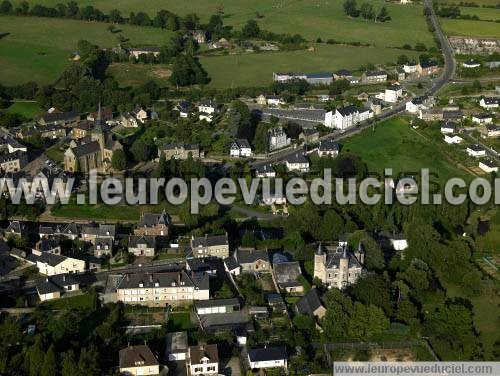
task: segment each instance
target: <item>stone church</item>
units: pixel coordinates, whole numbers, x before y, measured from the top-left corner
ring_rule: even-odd
[[[71,172],[76,172],[87,173],[93,169],[103,172],[107,171],[110,167],[113,154],[115,151],[123,148],[119,141],[115,140],[110,132],[105,129],[105,124],[102,118],[101,106],[100,105],[93,129],[90,131],[90,135],[77,140],[72,140],[68,148],[64,154],[64,170]]]

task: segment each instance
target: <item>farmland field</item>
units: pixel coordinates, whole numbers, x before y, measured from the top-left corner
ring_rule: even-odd
[[[436,172],[439,180],[444,181],[454,177],[460,177],[470,181],[471,176],[453,166],[440,151],[435,148],[432,143],[423,138],[411,128],[406,120],[400,118],[396,118],[384,122],[377,125],[374,132],[370,128],[357,135],[352,137],[343,142],[343,150],[348,150],[361,157],[371,171],[382,173],[385,168],[393,168],[393,177],[402,172],[419,171],[423,168],[429,168],[430,172]]]
[[[217,1],[195,0],[189,2],[189,7],[185,2],[170,0],[153,0],[146,2],[138,0],[124,0],[117,2],[106,0],[76,0],[79,5],[91,5],[103,11],[108,12],[112,9],[119,9],[126,17],[132,11],[146,11],[152,18],[159,9],[165,9],[180,15],[196,12],[200,17],[202,22],[207,22],[210,15],[215,14],[217,6],[222,5],[226,23],[239,29],[248,20],[256,17],[256,12],[264,16],[258,20],[260,27],[267,30],[292,34],[299,33],[311,40],[320,37],[324,39],[332,38],[342,41],[356,41],[374,44],[378,46],[400,46],[406,43],[414,44],[418,42],[422,42],[428,45],[432,43],[432,37],[427,29],[421,5],[407,5],[391,4],[378,0],[370,2],[378,9],[385,4],[392,18],[391,22],[381,23],[368,22],[361,19],[350,19],[344,13],[342,7],[343,0],[273,0],[269,1],[259,0],[223,0]],[[59,0],[37,0],[36,3],[53,6],[60,2]],[[412,32],[403,32],[408,30]]]
[[[31,119],[37,115],[38,115],[43,111],[37,102],[34,101],[30,102],[27,101],[23,102],[14,102],[8,107],[7,112],[12,113],[17,113],[29,119]]]
[[[357,69],[362,65],[369,63],[382,63],[393,62],[400,54],[405,54],[411,57],[419,56],[415,52],[398,49],[331,45],[322,44],[315,46],[315,51],[304,50],[289,52],[256,53],[250,54],[207,57],[202,57],[200,61],[212,80],[211,85],[215,87],[230,87],[268,85],[272,79],[272,73],[278,71],[296,71],[311,72],[332,71],[343,68],[348,69]]]
[[[500,9],[485,8],[465,7],[460,7],[461,14],[464,15],[477,16],[482,20],[500,20]]]
[[[444,33],[448,35],[459,36],[468,36],[490,38],[500,38],[500,25],[495,22],[479,21],[456,19],[445,19],[441,18],[440,23],[443,29]]]
[[[0,39],[0,82],[4,84],[16,84],[31,81],[35,81],[41,84],[54,82],[68,63],[70,55],[76,49],[78,40],[85,39],[104,47],[112,47],[117,45],[117,35],[109,32],[105,23],[43,18],[0,16],[0,35],[7,34]],[[161,29],[137,27],[126,25],[119,25],[123,35],[130,40],[130,44],[147,44],[156,45],[161,44],[167,39],[169,32]]]
[[[154,65],[140,64],[118,63],[114,63],[109,66],[108,71],[119,82],[122,87],[139,85],[151,80],[155,81],[159,86],[164,86],[168,85],[168,79],[171,73],[167,65],[156,64]]]

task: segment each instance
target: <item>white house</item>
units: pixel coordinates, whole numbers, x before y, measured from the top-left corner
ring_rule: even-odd
[[[308,172],[310,167],[309,162],[305,155],[301,152],[297,152],[286,158],[285,163],[288,171],[295,171],[303,173]]]
[[[272,165],[270,165],[264,164],[266,165],[262,165],[255,168],[255,176],[261,178],[275,178],[276,176],[276,171],[273,169]]]
[[[444,142],[446,142],[448,144],[460,144],[463,140],[460,136],[456,135],[445,135],[444,138]]]
[[[52,276],[60,274],[77,273],[81,273],[85,272],[85,261],[61,255],[54,254],[46,252],[44,252],[40,255],[31,254],[26,260],[36,265],[40,273],[45,275]]]
[[[407,240],[406,239],[403,234],[394,234],[389,237],[389,239],[391,244],[394,250],[398,251],[405,250],[408,246]]]
[[[149,116],[148,112],[141,107],[137,107],[132,111],[132,115],[140,122],[144,124],[144,123],[148,120]]]
[[[415,114],[418,113],[419,110],[423,110],[428,109],[428,108],[425,103],[425,98],[423,97],[415,97],[406,103],[405,107],[407,112]]]
[[[498,172],[498,168],[497,164],[493,161],[491,159],[487,158],[479,162],[479,168],[488,173],[497,172]]]
[[[291,144],[291,140],[284,131],[282,127],[278,127],[276,128],[270,129],[268,135],[268,146],[270,151],[272,151],[280,149],[290,145]]]
[[[285,100],[282,98],[278,96],[261,94],[257,99],[257,103],[263,105],[278,106],[286,104]]]
[[[403,65],[403,69],[405,73],[410,74],[412,73],[416,73],[418,68],[418,64],[414,61],[410,62],[409,62]]]
[[[199,375],[218,375],[219,368],[218,363],[219,359],[217,345],[215,344],[204,344],[206,345],[191,346],[188,350],[188,356],[187,360],[186,365],[188,369],[188,374],[192,376]]]
[[[373,111],[366,109],[359,109],[355,106],[351,105],[346,107],[341,108],[337,108],[334,116],[334,120],[335,128],[342,130],[344,130],[350,127],[354,126],[359,123],[373,117]]]
[[[442,134],[452,134],[456,132],[456,124],[455,124],[452,122],[447,122],[442,124],[440,129]]]
[[[481,99],[479,103],[481,107],[488,109],[497,108],[499,107],[500,99],[500,97],[485,97]]]
[[[204,301],[195,301],[194,305],[197,315],[208,315],[213,314],[228,313],[241,310],[241,304],[237,298],[229,298],[227,299],[215,299]]]
[[[201,102],[198,106],[199,118],[199,120],[204,120],[208,122],[212,122],[214,114],[218,112],[219,110],[219,106],[215,100],[209,99],[211,100],[205,100]]]
[[[488,137],[499,137],[500,135],[500,126],[499,126],[492,124],[487,124],[485,127],[485,132],[484,130],[483,136]]]
[[[399,99],[403,96],[402,92],[402,88],[399,84],[395,84],[385,89],[384,98],[385,101],[391,103],[397,103]]]
[[[481,66],[481,64],[473,59],[470,59],[462,63],[462,66],[465,68],[477,68]]]
[[[486,156],[486,150],[481,146],[477,144],[472,144],[467,147],[466,152],[469,156],[476,157],[481,157]]]
[[[332,140],[333,139],[329,139],[321,141],[318,147],[318,153],[319,157],[330,156],[330,157],[334,157],[338,156],[339,152],[339,145]]]
[[[60,298],[63,293],[70,291],[75,291],[79,290],[79,284],[72,275],[68,274],[61,274],[59,275],[54,275],[37,282],[36,287],[38,295],[41,301],[51,300]]]
[[[248,358],[251,369],[280,368],[287,368],[287,356],[286,347],[282,346],[277,346],[275,347],[264,347],[258,348],[248,349]]]
[[[476,114],[472,115],[471,120],[472,118],[472,122],[479,124],[487,124],[492,123],[493,119],[493,117],[491,114],[487,113],[479,113],[481,114]]]
[[[233,157],[237,158],[244,157],[251,157],[252,153],[251,147],[249,143],[246,139],[237,139],[232,142],[230,149],[230,156]]]

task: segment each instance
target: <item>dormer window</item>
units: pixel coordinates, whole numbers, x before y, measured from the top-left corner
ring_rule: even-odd
[[[159,282],[155,282],[155,287],[159,287]]]
[[[139,284],[139,288],[140,286],[141,288],[145,286],[144,285],[143,282],[140,282]]]

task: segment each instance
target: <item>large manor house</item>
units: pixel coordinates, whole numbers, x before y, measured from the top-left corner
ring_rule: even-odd
[[[114,139],[111,133],[106,129],[105,124],[102,118],[101,106],[99,106],[97,117],[95,121],[94,126],[89,135],[79,139],[73,139],[70,143],[68,148],[64,154],[64,170],[71,172],[88,172],[94,168],[100,172],[106,171],[110,168],[112,158],[115,151],[123,148],[120,142]]]

